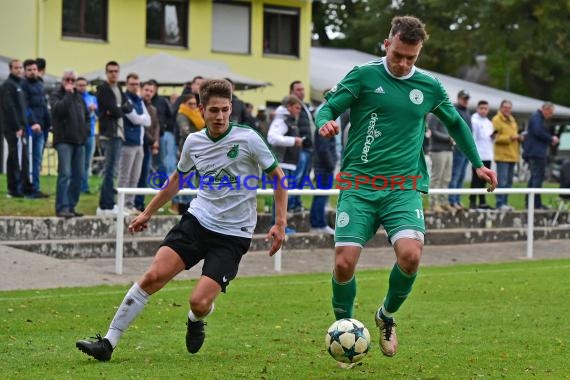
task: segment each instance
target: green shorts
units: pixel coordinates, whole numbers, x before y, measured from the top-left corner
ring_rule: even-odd
[[[340,193],[337,208],[335,234],[335,244],[340,245],[347,243],[356,243],[362,246],[375,235],[381,224],[384,228],[390,240],[398,232],[404,230],[418,231],[425,235],[425,227],[421,193],[414,190],[390,191],[379,191],[345,190]]]

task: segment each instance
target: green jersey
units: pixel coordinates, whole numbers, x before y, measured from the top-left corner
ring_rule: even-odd
[[[425,130],[425,116],[430,112],[435,114],[447,127],[451,136],[476,168],[483,166],[478,154],[469,128],[450,101],[445,90],[438,79],[414,66],[408,75],[401,77],[395,77],[389,72],[384,58],[353,68],[327,95],[327,102],[322,108],[317,116],[317,126],[320,127],[330,120],[335,120],[345,109],[350,109],[350,119],[351,123],[340,172],[337,179],[340,190],[416,190],[427,193],[429,186],[429,178],[422,148]]]

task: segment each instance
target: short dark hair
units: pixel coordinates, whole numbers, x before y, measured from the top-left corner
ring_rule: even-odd
[[[198,75],[194,77],[191,82],[192,84],[196,82],[196,81],[200,79],[204,79],[204,77],[199,75]]]
[[[149,84],[154,86],[158,89],[159,86],[158,82],[154,79],[150,79],[144,83],[143,86]]]
[[[289,90],[290,94],[292,92],[295,85],[298,84],[302,83],[302,81],[300,80],[296,80],[292,82],[291,82],[289,86]]]
[[[132,78],[136,80],[140,79],[139,78],[139,75],[135,73],[129,73],[126,78],[126,82],[130,79]]]
[[[481,106],[482,105],[487,105],[489,104],[488,101],[484,100],[480,100],[477,105],[477,107]]]
[[[34,65],[38,66],[37,63],[37,61],[33,59],[26,59],[23,63],[24,68],[28,68],[26,67]]]
[[[395,16],[391,22],[391,29],[389,34],[389,38],[392,38],[396,36],[404,43],[414,45],[426,41],[429,37],[425,29],[425,25],[417,18],[413,16]]]
[[[200,101],[202,105],[206,106],[212,97],[219,97],[229,99],[231,102],[232,98],[232,86],[227,80],[223,79],[210,79],[212,80],[207,80],[201,85],[200,90]]]
[[[89,82],[88,81],[85,77],[78,77],[76,80],[76,82],[81,81]]]
[[[47,62],[46,61],[44,58],[39,57],[35,59],[38,69],[39,70],[45,70]]]
[[[115,61],[108,61],[105,66],[105,71],[108,71],[108,67],[111,66],[115,66],[120,67],[120,65]]]

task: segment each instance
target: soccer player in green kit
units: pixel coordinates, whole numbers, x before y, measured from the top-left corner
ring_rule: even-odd
[[[374,316],[380,335],[380,348],[385,356],[395,356],[398,346],[393,315],[405,301],[411,290],[417,274],[424,241],[425,228],[421,195],[428,192],[429,179],[422,149],[424,134],[424,119],[427,113],[433,113],[443,122],[461,150],[466,154],[480,178],[489,183],[488,191],[493,191],[497,184],[496,173],[484,166],[478,154],[470,130],[453,106],[439,80],[415,66],[424,41],[428,38],[424,24],[413,16],[394,17],[388,39],[384,40],[386,57],[355,67],[327,94],[327,102],[316,117],[321,136],[332,137],[340,132],[340,128],[334,120],[346,109],[350,109],[351,126],[338,179],[341,191],[338,199],[335,233],[335,262],[332,280],[332,304],[336,319],[352,317],[356,288],[355,270],[362,248],[382,224],[395,251],[396,261],[390,274],[387,295]]]

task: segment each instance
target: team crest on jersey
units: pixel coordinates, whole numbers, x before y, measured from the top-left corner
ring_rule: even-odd
[[[337,221],[336,225],[339,227],[344,227],[348,225],[350,220],[348,213],[347,213],[343,211],[339,213],[337,217]]]
[[[419,105],[423,103],[424,97],[423,93],[419,90],[418,89],[414,89],[410,91],[409,96],[409,97],[413,104]]]
[[[227,153],[227,157],[231,159],[235,159],[237,157],[239,150],[239,144],[236,144],[232,146]]]

